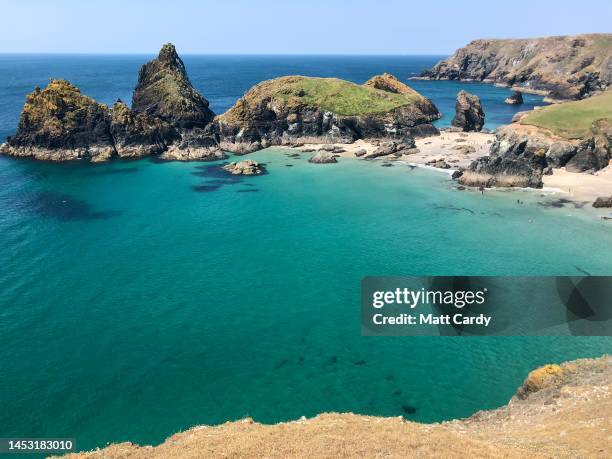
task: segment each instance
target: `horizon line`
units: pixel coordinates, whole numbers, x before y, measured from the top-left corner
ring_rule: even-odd
[[[237,56],[241,57],[246,56],[310,56],[318,57],[319,56],[345,56],[368,57],[379,57],[418,56],[447,56],[453,53],[365,53],[198,53],[180,52],[179,56]],[[156,55],[160,52],[135,52],[131,53],[119,52],[65,52],[61,51],[55,52],[34,52],[30,51],[26,52],[16,51],[0,51],[0,55],[54,55],[95,56],[147,56]]]

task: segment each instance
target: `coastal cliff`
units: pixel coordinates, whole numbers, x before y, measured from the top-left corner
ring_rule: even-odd
[[[487,39],[475,40],[457,51],[450,57],[437,63],[433,68],[422,73],[420,77],[424,79],[445,80],[466,80],[487,82],[510,86],[529,91],[539,91],[553,99],[562,100],[584,98],[605,90],[612,84],[612,34],[585,34],[585,35],[549,37],[532,39]]]
[[[272,425],[262,425],[249,418],[216,426],[199,426],[174,435],[158,446],[140,446],[130,443],[113,444],[100,450],[68,455],[69,458],[194,458],[203,456],[230,457],[403,457],[407,455],[422,457],[535,458],[582,457],[609,457],[609,439],[612,434],[612,357],[605,356],[597,359],[582,359],[558,365],[546,365],[531,372],[508,404],[497,409],[478,412],[469,418],[436,424],[423,424],[407,421],[400,417],[388,418],[334,413],[322,414],[313,418]]]
[[[441,117],[433,103],[392,76],[387,74],[375,77],[362,85],[334,78],[319,78],[299,76],[288,76],[262,82],[252,88],[229,110],[214,120],[222,148],[233,152],[244,153],[275,145],[289,145],[299,143],[351,143],[358,139],[381,138],[397,139],[412,145],[414,136],[432,135],[439,132],[430,122]]]
[[[472,163],[459,179],[463,185],[489,187],[493,186],[526,187],[541,188],[543,175],[552,173],[552,169],[564,167],[567,172],[595,172],[608,166],[612,157],[612,91],[608,91],[585,100],[553,105],[529,112],[521,112],[515,118],[513,123],[496,131],[496,138],[491,146],[490,155],[480,158]]]

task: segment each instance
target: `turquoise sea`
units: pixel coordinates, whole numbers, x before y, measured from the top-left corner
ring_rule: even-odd
[[[611,274],[612,238],[610,223],[597,219],[590,210],[558,205],[554,196],[540,192],[493,192],[484,194],[456,190],[448,175],[401,165],[382,167],[376,163],[345,159],[334,165],[309,165],[307,153],[292,159],[286,151],[270,149],[250,156],[267,164],[267,175],[233,179],[221,173],[218,163],[159,163],[150,159],[130,162],[50,164],[0,157],[0,437],[75,437],[80,450],[115,442],[158,443],[171,434],[197,424],[215,424],[248,416],[268,424],[329,411],[395,416],[426,422],[461,417],[506,403],[529,370],[544,363],[599,355],[612,351],[612,339],[568,337],[516,338],[384,338],[360,336],[360,280],[367,275],[498,275]],[[185,56],[190,77],[219,113],[229,107],[250,85],[262,79],[290,73],[343,77],[359,82],[385,70],[405,79],[436,62],[439,57]],[[118,97],[129,100],[138,69],[150,56],[4,56],[0,56],[0,132],[3,137],[13,132],[26,93],[52,76],[69,78],[90,95],[108,104]],[[445,114],[440,124],[449,123],[457,90],[465,87],[481,96],[490,128],[508,121],[517,108],[502,104],[508,90],[477,84],[414,81],[410,84],[434,100]],[[528,105],[539,104],[541,99],[528,95]]]

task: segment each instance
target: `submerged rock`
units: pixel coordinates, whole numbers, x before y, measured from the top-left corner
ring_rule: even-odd
[[[257,162],[252,160],[246,160],[239,162],[232,162],[224,166],[223,165],[223,169],[229,172],[234,175],[256,175],[261,174],[264,170],[263,166]]]
[[[523,98],[522,93],[518,91],[514,91],[512,95],[505,99],[504,103],[511,105],[518,105],[523,104]]]
[[[308,162],[313,163],[320,164],[333,163],[337,163],[336,155],[330,152],[322,150],[323,151],[319,151],[308,160]]]
[[[137,114],[143,112],[162,119],[177,127],[184,128],[204,127],[213,120],[214,114],[209,108],[209,103],[202,95],[195,90],[189,80],[183,63],[172,44],[165,44],[161,49],[157,58],[142,66],[139,73],[138,82],[133,95],[132,108]]]
[[[451,122],[452,126],[460,129],[465,132],[474,131],[481,131],[484,125],[485,115],[478,97],[463,90],[457,94],[455,109],[456,113],[455,116]]]

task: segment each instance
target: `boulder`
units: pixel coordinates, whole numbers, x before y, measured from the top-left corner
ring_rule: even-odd
[[[142,66],[139,73],[138,82],[133,94],[132,105],[132,110],[137,113],[146,113],[152,116],[160,118],[176,127],[185,128],[204,127],[212,121],[215,115],[209,108],[209,102],[194,88],[189,80],[183,63],[172,44],[165,44],[161,49],[157,58]]]
[[[457,95],[455,108],[456,112],[455,116],[451,122],[452,126],[460,129],[465,132],[472,131],[481,131],[484,125],[485,115],[478,97],[463,90]]]
[[[223,169],[229,172],[233,175],[257,175],[261,174],[264,170],[263,166],[257,162],[252,160],[246,160],[244,161],[236,162],[232,162],[224,166],[223,165]]]
[[[514,91],[511,96],[510,96],[503,101],[507,104],[514,105],[518,105],[523,104],[523,98],[522,93],[518,91]]]
[[[399,156],[401,156],[406,151],[415,147],[415,143],[413,139],[411,141],[405,142],[398,142],[394,141],[384,142],[379,146],[371,153],[364,155],[365,159],[372,159],[393,154]]]
[[[333,153],[324,150],[320,150],[308,160],[308,162],[318,164],[337,163],[336,157]]]
[[[363,148],[362,148],[355,151],[354,154],[357,157],[361,157],[367,154],[367,150]]]
[[[610,197],[598,197],[593,204],[594,209],[595,208],[612,208],[612,196],[608,196]]]

